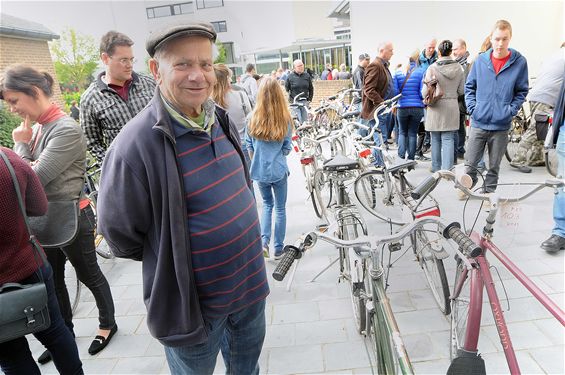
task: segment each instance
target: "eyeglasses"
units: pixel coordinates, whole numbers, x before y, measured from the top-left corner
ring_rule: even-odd
[[[138,60],[134,58],[121,58],[117,60],[121,65],[126,66],[136,64],[134,63]],[[116,59],[111,56],[108,56],[112,59],[114,60]]]

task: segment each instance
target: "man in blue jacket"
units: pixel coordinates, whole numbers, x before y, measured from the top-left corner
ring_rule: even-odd
[[[149,67],[158,85],[153,98],[145,108],[127,123],[110,147],[104,160],[98,200],[99,228],[116,256],[143,261],[143,295],[147,310],[147,323],[150,333],[164,345],[166,357],[172,374],[212,374],[220,348],[229,374],[259,374],[258,361],[265,334],[265,299],[269,292],[262,250],[258,214],[237,130],[224,111],[209,98],[216,80],[213,65],[213,50],[216,34],[211,23],[185,23],[153,32],[145,44],[150,57]]]
[[[488,193],[494,192],[497,186],[500,163],[505,152],[508,139],[507,134],[510,128],[512,119],[517,113],[525,99],[528,92],[528,72],[526,59],[517,51],[508,47],[512,36],[512,29],[510,23],[504,20],[500,20],[495,23],[491,36],[492,48],[479,56],[473,65],[465,85],[465,100],[471,119],[471,125],[466,156],[467,172],[473,180],[473,186],[477,181],[477,167],[488,144],[489,164],[483,187],[483,192]]]

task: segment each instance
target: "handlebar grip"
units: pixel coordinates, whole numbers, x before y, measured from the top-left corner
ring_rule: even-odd
[[[434,175],[430,175],[414,189],[411,193],[411,197],[416,200],[421,198],[424,195],[430,192],[434,187],[436,183],[436,179]]]
[[[280,262],[277,266],[272,275],[275,280],[279,281],[283,280],[295,259],[299,258],[300,251],[297,247],[290,245],[285,246],[284,254]]]
[[[469,238],[460,228],[460,223],[454,222],[446,227],[443,234],[445,238],[450,238],[454,240],[459,246],[462,252],[465,256],[475,258],[482,254],[482,249]]]

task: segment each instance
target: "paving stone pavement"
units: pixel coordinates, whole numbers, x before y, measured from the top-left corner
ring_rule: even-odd
[[[300,261],[290,292],[286,288],[286,283],[276,282],[270,276],[276,263],[267,261],[271,290],[266,309],[267,333],[260,361],[261,374],[371,374],[365,340],[355,331],[347,286],[337,282],[337,265],[331,268],[313,283],[307,282],[335,257],[335,250],[321,242]],[[84,287],[74,321],[79,351],[87,374],[169,374],[162,346],[150,336],[146,326],[145,308],[142,301],[141,264],[133,261],[116,259],[101,261],[103,270],[110,283],[116,304],[118,332],[109,346],[95,357],[86,352],[97,326],[97,311],[91,294]],[[444,374],[449,366],[449,320],[441,314],[427,289],[423,274],[410,255],[406,253],[391,268],[389,294],[398,324],[416,372],[424,374]],[[564,329],[491,255],[490,260],[499,273],[493,272],[501,299],[508,297],[510,309],[505,313],[523,373],[564,373]],[[539,244],[549,236],[552,225],[552,192],[546,189],[520,205],[520,221],[496,224],[495,241],[562,309],[564,305],[564,252],[551,256],[539,248]],[[313,229],[317,222],[306,191],[297,155],[293,153],[289,158],[290,172],[287,212],[287,242],[291,243],[303,232]],[[490,312],[485,309],[479,347],[485,359],[488,373],[509,373]],[[465,203],[457,200],[455,192],[448,183],[441,183],[434,195],[440,200],[443,217],[460,222]],[[544,168],[535,168],[532,174],[522,174],[510,168],[505,159],[501,168],[501,182],[542,181],[549,177]],[[429,174],[430,162],[422,162],[408,175],[416,183]],[[370,234],[387,233],[387,226],[368,217]],[[465,216],[466,224],[470,225],[477,211],[477,202],[469,202]],[[519,194],[525,187],[506,186],[499,189],[500,194]],[[35,358],[44,350],[36,340],[30,339],[30,346]],[[445,262],[449,281],[453,279],[454,261],[449,257]],[[41,366],[43,374],[56,373],[53,364]],[[216,373],[224,373],[223,362],[219,356]],[[477,225],[481,227],[485,220],[482,214]],[[506,293],[501,288],[502,279]]]

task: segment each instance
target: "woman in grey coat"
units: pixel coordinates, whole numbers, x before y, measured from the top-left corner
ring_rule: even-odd
[[[427,107],[427,114],[425,128],[431,135],[432,159],[432,172],[442,169],[450,169],[454,163],[455,134],[459,127],[459,115],[458,96],[464,94],[464,74],[460,65],[450,56],[452,52],[452,42],[448,40],[444,40],[439,44],[438,49],[440,58],[426,70],[425,81],[429,81],[433,77],[437,78],[438,84],[445,93],[434,105]],[[422,92],[424,98],[427,93],[427,85],[423,85]]]

